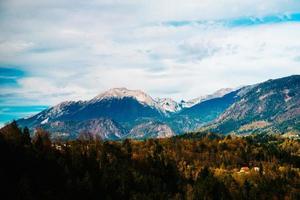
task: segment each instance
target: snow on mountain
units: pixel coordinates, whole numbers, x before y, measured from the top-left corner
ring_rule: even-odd
[[[220,89],[213,93],[208,95],[204,95],[197,98],[192,99],[187,101],[182,100],[180,103],[180,106],[183,108],[188,108],[193,106],[204,101],[210,100],[211,99],[223,97],[225,95],[237,89],[227,88],[222,88],[224,89]]]
[[[201,102],[201,101],[204,97],[202,95],[201,97],[195,98],[187,101],[183,100],[181,100],[181,102],[179,104],[181,108],[189,108]]]
[[[189,108],[199,103],[216,98],[218,98],[222,97],[227,94],[235,90],[236,89],[228,88],[222,88],[224,89],[217,90],[217,91],[213,93],[208,95],[204,95],[197,98],[192,99],[187,101],[183,100],[179,102],[179,103],[170,98],[156,98],[155,101],[160,105],[162,109],[168,112],[177,112],[184,108]]]
[[[140,90],[131,90],[124,88],[113,88],[106,91],[100,94],[89,101],[82,101],[78,102],[81,106],[102,101],[103,100],[108,100],[116,98],[121,99],[128,97],[134,98],[142,104],[147,105],[156,109],[163,113],[172,112],[177,112],[184,108],[188,108],[193,106],[201,102],[222,96],[234,90],[229,88],[221,89],[212,94],[203,96],[187,101],[182,101],[179,103],[170,98],[159,98],[153,99],[151,96]],[[57,117],[63,114],[70,112],[69,108],[77,102],[70,101],[66,101],[59,104],[51,108],[47,114],[44,118],[50,117],[50,120],[53,116]]]
[[[197,98],[186,101],[183,100],[179,103],[174,100],[170,98],[158,98],[154,99],[149,95],[140,90],[130,90],[126,88],[114,88],[102,93],[91,100],[90,102],[94,102],[101,101],[107,99],[117,98],[121,99],[126,97],[130,97],[134,98],[141,103],[155,108],[165,113],[168,112],[177,112],[181,110],[183,108],[188,108],[193,106],[204,101],[209,100],[215,98],[221,97],[233,91],[235,89],[227,88],[221,89],[211,94],[207,95],[201,96]]]
[[[114,88],[102,93],[91,100],[90,102],[95,102],[109,99],[116,98],[123,99],[121,98],[129,97],[134,98],[141,103],[145,105],[146,105],[157,108],[159,110],[164,112],[165,110],[149,95],[140,90],[130,90],[126,88]]]
[[[49,109],[49,112],[47,113],[49,117],[56,116],[54,117],[58,117],[64,114],[66,114],[64,113],[69,111],[65,108],[67,108],[74,103],[76,102],[72,101],[66,101],[61,103],[60,103]]]
[[[177,102],[170,98],[157,98],[155,99],[158,104],[166,111],[171,112],[177,112],[182,109],[181,108],[179,104]]]
[[[40,113],[27,119],[22,119],[31,121],[36,124],[36,123],[43,124],[50,122],[59,118],[67,118],[74,115],[74,113],[80,110],[83,110],[89,106],[99,102],[99,103],[103,100],[122,99],[128,97],[135,99],[142,104],[149,106],[157,110],[161,113],[165,115],[170,115],[167,113],[174,113],[178,112],[182,109],[191,107],[196,104],[204,101],[218,97],[221,97],[233,90],[228,88],[219,90],[212,94],[193,99],[187,102],[183,101],[179,103],[170,98],[156,98],[155,100],[149,95],[140,90],[130,90],[126,88],[113,88],[99,95],[88,101],[77,101],[79,102],[71,101],[67,101],[63,102]]]
[[[75,110],[75,111],[81,107],[86,102],[82,101],[77,101],[79,102],[71,101],[67,101],[60,103],[38,114],[36,117],[38,120],[44,123],[46,123],[50,120],[60,118],[58,117],[64,116],[70,114]]]
[[[49,119],[50,118],[47,118],[40,123],[40,124],[44,124],[48,123]]]
[[[209,129],[213,132],[231,133],[240,134],[247,134],[251,132],[255,129],[255,133],[278,133],[295,132],[299,133],[300,111],[300,75],[292,75],[294,76],[285,77],[277,79],[265,81],[265,82],[241,88],[238,92],[239,99],[217,118],[216,119],[214,124]]]
[[[149,95],[139,90],[130,90],[126,88],[114,88],[102,93],[90,100],[84,101],[66,101],[44,110],[37,114],[26,119],[21,119],[17,121],[22,127],[28,126],[31,130],[37,127],[42,127],[52,133],[52,138],[62,138],[74,139],[78,137],[82,132],[89,133],[99,136],[104,139],[118,139],[126,137],[135,138],[155,138],[170,137],[176,134],[174,130],[181,133],[187,124],[186,119],[174,115],[181,112],[186,107],[190,107],[202,101],[223,95],[231,90],[220,90],[213,94],[191,100],[183,104],[183,102],[179,103],[170,98],[158,98],[154,99]],[[196,121],[189,127],[196,127]],[[175,122],[169,125],[170,120]]]

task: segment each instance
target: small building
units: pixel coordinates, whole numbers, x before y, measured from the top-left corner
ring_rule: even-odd
[[[259,172],[260,170],[260,168],[259,167],[255,167],[252,169],[256,172]]]
[[[53,147],[57,150],[61,151],[62,149],[62,145],[60,144],[52,144],[52,148]]]
[[[249,167],[241,167],[240,171],[238,172],[243,173],[249,173],[250,171]]]

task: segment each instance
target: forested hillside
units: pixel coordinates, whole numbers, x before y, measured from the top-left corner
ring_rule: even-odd
[[[257,136],[240,137],[224,136],[213,134],[191,134],[175,138],[161,139],[150,139],[143,141],[131,140],[104,142],[87,134],[82,134],[77,140],[65,142],[50,142],[47,132],[41,129],[37,130],[34,137],[30,139],[28,129],[20,130],[15,122],[1,129],[0,138],[0,171],[1,193],[2,197],[6,196],[10,199],[160,199],[300,199],[300,143],[296,140],[287,139],[277,136]]]
[[[242,91],[242,95],[240,92],[240,100],[231,105],[209,128],[212,132],[221,132],[225,134],[231,133],[240,134],[253,134],[254,132],[263,133],[272,133],[281,134],[290,133],[299,135],[300,131],[300,75],[294,75],[287,77],[268,81],[255,85],[251,86],[251,88],[246,91]]]

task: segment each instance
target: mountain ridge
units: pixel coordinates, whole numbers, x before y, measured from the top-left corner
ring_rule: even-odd
[[[265,82],[251,86],[251,87],[240,93],[240,100],[234,103],[209,126],[206,129],[216,132],[220,132],[221,131],[226,134],[230,133],[241,134],[246,134],[254,130],[250,127],[255,127],[255,131],[258,132],[281,133],[291,131],[300,132],[300,74],[273,80],[271,79]]]
[[[300,96],[298,91],[300,91],[300,75],[295,75],[247,86],[237,89],[225,88],[214,93],[198,99],[199,102],[192,106],[183,107],[182,102],[177,102],[170,98],[154,98],[140,90],[130,90],[126,88],[114,88],[100,94],[90,100],[84,101],[69,101],[63,102],[45,110],[31,117],[16,121],[22,126],[27,126],[33,129],[37,127],[42,127],[57,134],[70,131],[80,134],[80,132],[90,132],[105,139],[141,138],[150,137],[169,137],[193,130],[199,129],[228,134],[233,132],[240,134],[247,132],[263,130],[277,132],[291,130],[297,128],[299,122],[298,117],[300,114]],[[274,119],[269,116],[272,110],[276,110],[273,114],[277,114],[273,125],[270,121]],[[248,120],[238,121],[241,116],[246,116]],[[80,129],[75,123],[81,124],[86,129]],[[66,128],[59,126],[59,124],[66,124]],[[259,115],[264,114],[265,118]],[[255,109],[255,113],[250,111]],[[293,118],[286,116],[296,116]],[[272,106],[278,106],[273,109]],[[287,127],[282,129],[283,125]],[[75,138],[73,134],[71,138]]]

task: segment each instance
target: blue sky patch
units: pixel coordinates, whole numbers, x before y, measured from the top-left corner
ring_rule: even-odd
[[[24,77],[27,74],[23,71],[15,68],[2,67],[0,64],[0,86],[2,87],[7,86],[11,86],[16,87],[17,85],[17,80],[20,78]]]
[[[5,67],[2,65],[0,65],[0,76],[13,77],[21,77],[25,75],[25,72],[21,70],[14,68],[10,68],[10,66],[6,67]]]
[[[202,20],[198,21],[197,20],[193,21],[186,21],[188,20],[180,21],[172,21],[164,22],[163,24],[167,26],[181,27],[182,26],[189,26],[195,24],[207,24],[212,23],[224,25],[230,27],[249,26],[266,24],[270,24],[288,22],[300,22],[300,13],[292,13],[294,14],[278,15],[270,15],[262,17],[244,17],[232,19],[224,20],[203,21]]]
[[[39,105],[35,106],[35,105],[33,106],[0,106],[0,126],[6,123],[10,122],[15,119],[15,120],[35,114],[43,110],[48,108],[48,106]]]

